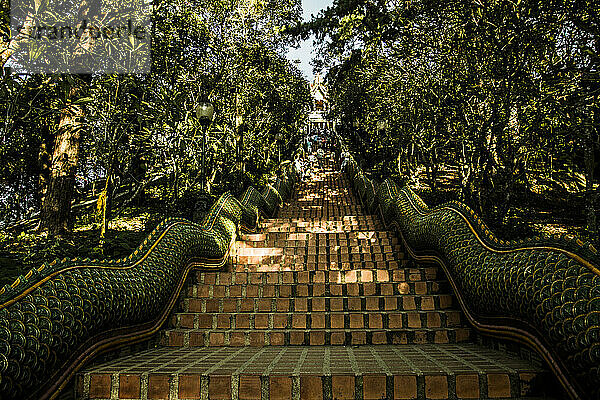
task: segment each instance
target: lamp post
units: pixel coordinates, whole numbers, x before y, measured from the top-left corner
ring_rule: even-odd
[[[206,179],[205,168],[206,140],[207,132],[208,128],[212,122],[214,117],[214,107],[212,103],[208,101],[204,101],[199,104],[196,109],[196,115],[200,123],[204,128],[202,140],[202,156],[201,161],[202,183],[202,189],[205,190]]]

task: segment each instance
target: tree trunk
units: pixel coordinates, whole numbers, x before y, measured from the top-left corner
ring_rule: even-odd
[[[41,210],[41,230],[45,231],[54,236],[67,233],[72,229],[71,212],[71,205],[74,191],[75,179],[79,157],[79,152],[84,113],[82,106],[71,102],[79,96],[82,88],[76,83],[70,87],[68,98],[70,102],[62,112],[55,141],[48,188]]]

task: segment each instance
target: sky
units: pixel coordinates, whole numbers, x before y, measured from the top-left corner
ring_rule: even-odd
[[[313,38],[309,38],[308,40],[301,42],[301,45],[299,49],[290,49],[287,55],[288,59],[293,61],[296,60],[300,60],[299,67],[306,79],[313,81],[313,74],[312,67],[309,62],[312,58],[313,44]],[[303,19],[306,21],[310,20],[312,14],[317,15],[320,10],[326,8],[332,4],[332,0],[302,0],[303,14]]]

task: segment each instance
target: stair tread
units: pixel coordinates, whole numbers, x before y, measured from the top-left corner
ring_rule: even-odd
[[[319,375],[352,374],[358,375],[369,374],[435,375],[504,373],[509,374],[532,373],[543,373],[545,370],[517,357],[471,343],[439,344],[360,346],[345,347],[333,346],[228,347],[213,348],[209,347],[188,348],[168,347],[160,347],[87,368],[82,373],[88,374],[111,373],[194,373],[214,375],[252,373],[267,374],[268,370],[276,374],[304,374]]]
[[[460,326],[444,327],[413,327],[383,328],[358,327],[356,328],[312,328],[308,327],[304,328],[267,328],[250,328],[246,327],[234,328],[168,328],[164,329],[164,332],[242,332],[246,333],[255,332],[297,332],[299,331],[308,333],[315,332],[395,332],[428,331],[432,332],[443,331],[453,331],[471,329],[465,325]]]
[[[331,299],[335,300],[362,299],[392,299],[390,298],[402,299],[408,297],[420,298],[425,297],[445,297],[450,296],[450,293],[441,293],[428,293],[416,294],[412,293],[402,294],[392,294],[352,295],[348,294],[332,295],[325,294],[321,295],[312,295],[306,294],[302,295],[298,294],[291,296],[263,295],[248,295],[244,296],[236,295],[231,295],[226,297],[217,295],[209,296],[205,295],[189,296],[185,296],[184,299],[218,299],[222,298],[229,299],[248,299],[252,300],[257,299],[269,300],[286,299],[292,299],[296,300],[303,299]],[[295,286],[293,285],[284,285],[287,286]],[[444,308],[445,311],[448,308]]]
[[[245,314],[268,315],[293,315],[297,314],[304,315],[342,314],[346,315],[351,314],[367,314],[380,315],[384,313],[395,314],[421,314],[425,315],[431,313],[440,313],[444,314],[461,312],[459,309],[453,308],[447,309],[419,310],[377,310],[373,309],[325,311],[291,311],[287,310],[283,311],[277,311],[273,310],[269,311],[249,311],[245,312],[227,311],[208,311],[204,312],[188,311],[178,311],[173,313],[173,315],[194,315],[198,314],[207,315],[234,315]]]

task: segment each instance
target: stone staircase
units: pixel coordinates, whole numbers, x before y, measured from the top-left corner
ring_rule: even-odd
[[[366,214],[352,193],[347,178],[336,172],[333,162],[329,160],[310,180],[297,186],[293,200],[281,210],[276,218],[262,220],[260,233],[241,235],[229,264],[219,272],[198,271],[182,294],[180,304],[167,327],[160,334],[160,345],[156,348],[90,367],[77,375],[77,399],[264,399],[525,399],[544,398],[543,389],[549,375],[545,370],[519,358],[474,343],[474,336],[457,305],[442,271],[433,265],[419,265],[408,259],[394,232],[385,230],[377,216]]]

